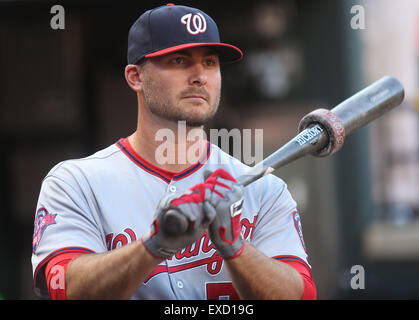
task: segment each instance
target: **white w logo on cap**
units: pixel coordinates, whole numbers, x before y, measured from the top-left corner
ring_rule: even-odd
[[[185,24],[188,32],[193,35],[196,35],[200,33],[204,33],[206,30],[207,25],[204,16],[200,13],[198,13],[194,15],[191,14],[193,13],[190,13],[183,16],[182,16],[181,20],[182,24]],[[191,27],[193,27],[193,31],[192,29]]]

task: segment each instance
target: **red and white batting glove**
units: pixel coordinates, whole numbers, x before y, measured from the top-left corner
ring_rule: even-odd
[[[209,186],[201,183],[191,188],[187,192],[175,194],[171,194],[163,198],[159,204],[150,231],[142,237],[143,243],[148,251],[154,256],[162,258],[169,258],[182,249],[197,241],[202,234],[206,231],[209,224],[214,218],[215,213],[209,212],[203,210],[203,204],[205,197],[205,192]],[[181,234],[174,236],[165,231],[164,221],[164,217],[167,211],[174,209],[180,214],[184,216],[189,223],[187,230]]]
[[[205,192],[204,210],[211,216],[215,215],[214,219],[208,228],[209,235],[217,250],[223,258],[234,258],[240,255],[243,251],[244,241],[241,231],[240,220],[243,201],[243,187],[226,171],[222,169],[218,169],[205,180],[205,185],[213,185],[210,188],[211,192]]]

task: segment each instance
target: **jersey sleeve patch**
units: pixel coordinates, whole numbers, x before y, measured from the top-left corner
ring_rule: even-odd
[[[294,225],[300,239],[302,245],[305,251],[306,251],[306,248],[303,236],[301,220],[300,216],[298,212],[299,211],[295,211],[291,214],[293,214],[293,217]]]
[[[53,214],[48,212],[45,208],[40,208],[37,212],[35,218],[34,225],[34,229],[32,245],[32,249],[33,253],[35,253],[43,234],[47,227],[51,225],[56,224],[56,218],[57,214]]]

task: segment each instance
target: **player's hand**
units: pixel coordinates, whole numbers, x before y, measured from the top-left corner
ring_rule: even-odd
[[[234,258],[240,255],[243,249],[244,241],[241,231],[240,220],[243,201],[243,187],[226,171],[222,169],[218,169],[210,175],[205,181],[206,185],[212,185],[211,193],[206,192],[204,207],[205,211],[211,215],[215,215],[213,222],[209,225],[208,230],[211,240],[223,258]]]
[[[206,231],[208,226],[215,216],[215,212],[203,211],[203,203],[205,199],[205,191],[210,192],[205,184],[198,184],[190,189],[186,192],[179,194],[172,194],[165,197],[161,200],[157,209],[153,223],[150,232],[143,237],[143,242],[146,248],[155,256],[163,258],[169,258],[182,249],[193,243]],[[183,215],[189,223],[187,230],[181,234],[173,237],[167,230],[164,225],[165,221],[164,216],[168,210],[176,210],[177,213]]]

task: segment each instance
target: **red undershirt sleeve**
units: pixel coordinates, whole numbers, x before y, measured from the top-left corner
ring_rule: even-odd
[[[72,252],[70,253],[63,253],[59,255],[52,258],[47,264],[45,270],[45,275],[49,296],[51,300],[67,300],[66,293],[65,273],[69,263],[75,258],[81,255],[89,253],[83,252]]]
[[[304,284],[304,292],[302,298],[302,300],[315,300],[317,299],[316,288],[313,280],[312,277],[311,271],[307,265],[297,260],[293,260],[283,259],[282,262],[286,263],[291,266],[299,272],[302,277]]]

